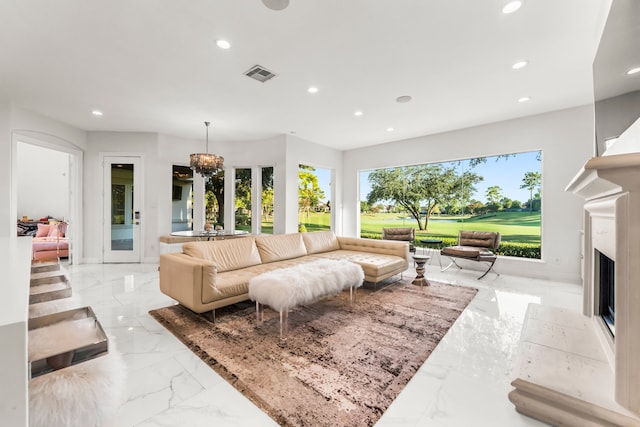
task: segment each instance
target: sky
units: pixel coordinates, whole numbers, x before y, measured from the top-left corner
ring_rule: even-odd
[[[503,196],[526,203],[529,198],[529,191],[520,187],[525,172],[541,172],[541,161],[537,160],[538,151],[523,153],[519,153],[507,159],[494,157],[488,157],[487,162],[476,167],[472,170],[485,179],[476,185],[476,193],[471,197],[484,203],[486,202],[485,194],[488,187],[495,185],[501,187]],[[331,194],[330,189],[330,178],[331,170],[316,167],[315,173],[318,178],[318,183],[325,193],[324,201],[329,200]],[[367,178],[370,171],[360,171],[360,200],[365,200],[371,188]],[[468,170],[468,160],[464,160],[456,166],[459,171]],[[446,167],[454,164],[452,162],[442,163]]]
[[[475,185],[476,191],[471,197],[484,203],[486,202],[486,191],[488,187],[496,185],[502,189],[502,195],[511,199],[526,202],[529,198],[529,191],[525,189],[519,189],[525,172],[541,172],[541,161],[537,160],[538,151],[533,152],[519,153],[512,157],[508,158],[488,157],[486,162],[475,167],[472,171],[480,176],[484,177],[484,180]],[[360,176],[360,200],[366,200],[371,188],[367,178],[370,171],[361,171]],[[463,160],[456,167],[461,173],[469,169],[469,160]],[[444,162],[442,166],[446,167],[455,165],[455,162]]]

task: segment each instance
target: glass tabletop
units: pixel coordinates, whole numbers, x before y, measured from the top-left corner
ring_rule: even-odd
[[[203,237],[226,236],[249,234],[249,231],[239,230],[230,231],[224,230],[213,230],[209,231],[201,230],[187,230],[185,231],[178,231],[170,233],[172,236],[187,237]]]

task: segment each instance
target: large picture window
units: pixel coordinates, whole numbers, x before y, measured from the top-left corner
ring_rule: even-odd
[[[420,240],[442,240],[444,245],[455,244],[459,230],[496,231],[502,234],[502,243],[497,253],[502,255],[541,259],[541,151],[496,156],[365,171],[360,171],[360,233],[362,237],[381,238],[381,228],[386,227],[416,227],[416,244],[420,246]]]

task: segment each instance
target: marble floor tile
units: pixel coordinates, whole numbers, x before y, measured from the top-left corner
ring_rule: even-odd
[[[476,280],[477,272],[461,270],[440,272],[438,266],[430,265],[426,274],[429,279],[478,288],[479,292],[416,374],[380,419],[376,426],[431,426],[435,427],[480,426],[535,427],[543,424],[517,413],[506,396],[510,390],[511,372],[517,350],[525,312],[529,303],[538,303],[577,310],[581,307],[581,289],[579,285],[519,277],[490,275],[482,280]],[[147,314],[150,309],[170,305],[175,302],[159,292],[157,264],[85,264],[64,266],[72,286],[75,304],[91,305],[105,330],[123,356],[127,369],[126,398],[113,421],[112,426],[273,426],[278,425],[205,364],[170,333]],[[410,278],[416,273],[411,269],[404,274]]]

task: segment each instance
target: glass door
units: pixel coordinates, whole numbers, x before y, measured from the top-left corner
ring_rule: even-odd
[[[140,208],[140,157],[104,157],[104,248],[104,263],[137,263],[141,261],[140,248],[140,241],[142,214]]]

